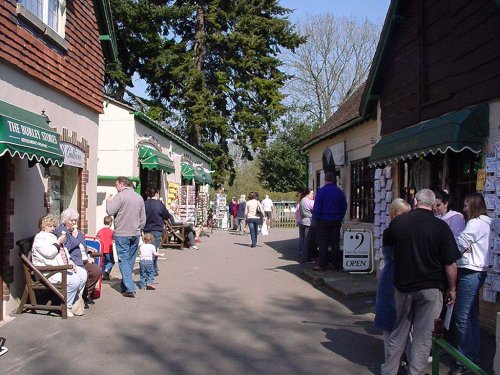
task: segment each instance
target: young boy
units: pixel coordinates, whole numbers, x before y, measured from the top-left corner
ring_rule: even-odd
[[[153,256],[162,256],[162,254],[158,253],[154,244],[154,236],[150,233],[145,233],[143,236],[143,242],[139,245],[140,253],[140,285],[141,289],[154,290],[156,289],[153,283],[155,271],[153,261]]]
[[[98,237],[100,241],[102,246],[103,260],[103,280],[110,280],[110,273],[115,262],[113,256],[114,231],[110,228],[112,224],[113,220],[111,216],[104,216],[104,223],[105,227],[99,230],[96,236]]]

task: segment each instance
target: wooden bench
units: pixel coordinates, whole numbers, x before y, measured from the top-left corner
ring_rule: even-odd
[[[20,303],[16,313],[20,314],[25,310],[30,310],[34,311],[38,310],[49,311],[49,312],[56,311],[60,312],[63,319],[67,319],[67,270],[72,268],[72,265],[49,266],[34,266],[31,261],[31,251],[34,237],[30,237],[16,242],[22,262],[26,283]],[[48,279],[57,273],[61,273],[61,283],[57,284],[52,284]]]
[[[161,240],[160,247],[178,248],[181,250],[183,250],[185,238],[185,232],[184,225],[173,225],[168,221],[164,221],[165,227]]]

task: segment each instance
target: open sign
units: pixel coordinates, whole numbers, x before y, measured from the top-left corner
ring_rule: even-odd
[[[347,229],[344,233],[343,260],[343,268],[347,271],[369,271],[372,267],[373,258],[372,253],[372,233],[368,230],[355,230]]]

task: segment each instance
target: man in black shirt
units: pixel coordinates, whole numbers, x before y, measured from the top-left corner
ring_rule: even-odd
[[[381,368],[382,375],[396,375],[400,364],[400,359],[404,351],[410,330],[413,325],[413,340],[411,346],[409,362],[409,374],[421,374],[425,369],[432,343],[432,332],[434,320],[438,318],[442,308],[443,300],[443,292],[447,290],[446,297],[446,303],[450,305],[454,303],[456,296],[456,280],[457,270],[455,261],[461,257],[453,235],[446,222],[434,217],[432,209],[435,199],[434,193],[428,189],[423,189],[416,193],[416,209],[412,212],[396,217],[384,232],[383,239],[383,246],[390,246],[394,247],[395,273],[395,294],[397,317],[388,345],[388,356]]]

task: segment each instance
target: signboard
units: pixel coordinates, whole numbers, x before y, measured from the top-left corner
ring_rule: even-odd
[[[336,167],[337,166],[343,166],[346,164],[345,159],[345,141],[344,141],[329,147],[332,152]]]
[[[60,147],[64,156],[64,165],[66,165],[80,168],[84,168],[85,159],[85,155],[84,151],[77,147],[72,144],[64,142],[60,142]]]
[[[372,251],[372,235],[371,231],[365,230],[351,230],[349,229],[344,232],[343,267],[345,271],[368,271],[372,270],[372,264],[373,260]]]

